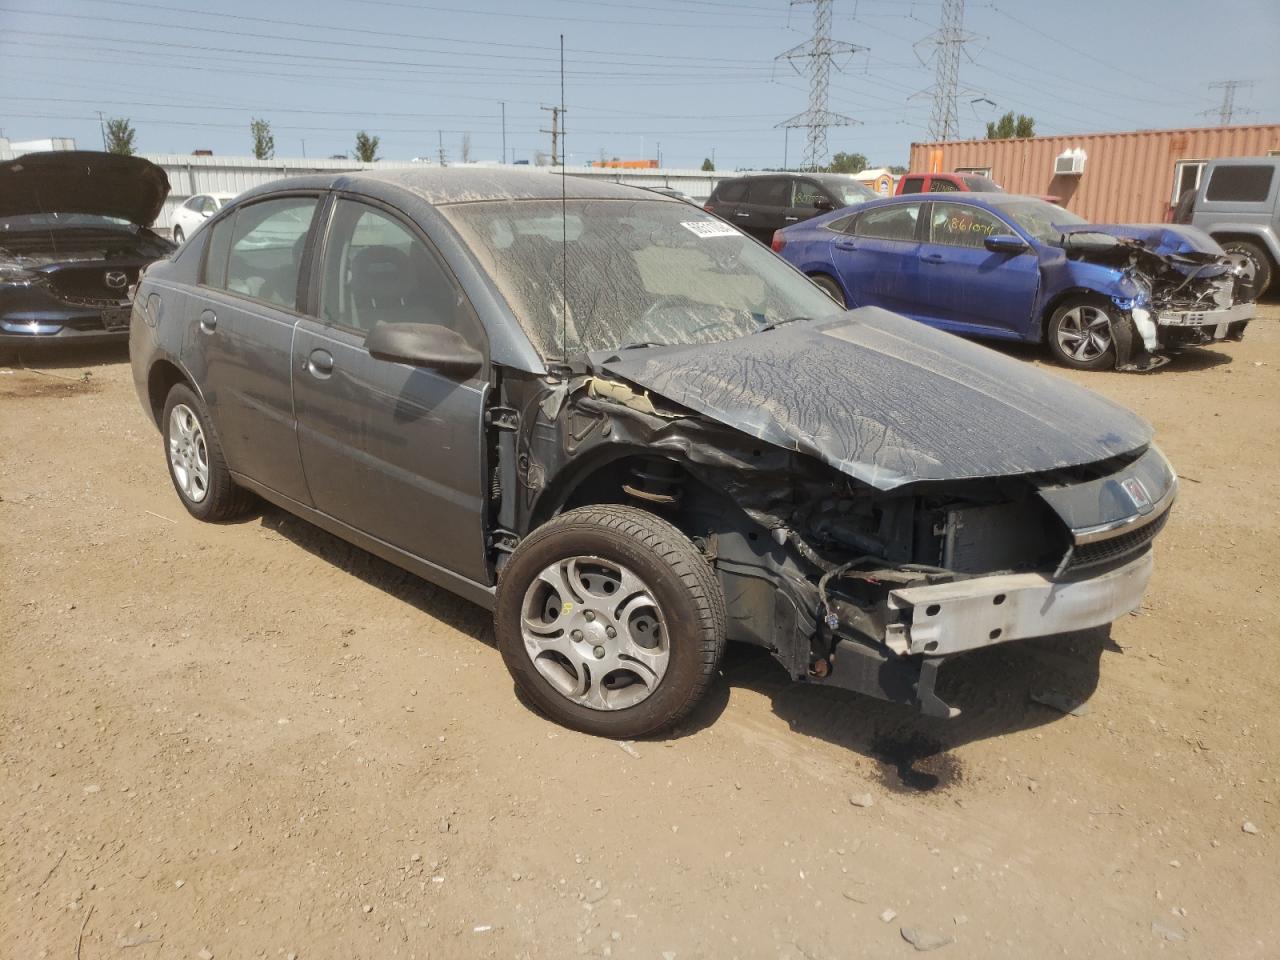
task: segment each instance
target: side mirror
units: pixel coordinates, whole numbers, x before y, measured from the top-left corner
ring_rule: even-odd
[[[821,212],[828,212],[833,211],[837,208],[833,202],[827,198],[823,197],[817,197],[814,202],[814,208]]]
[[[992,252],[1006,254],[1018,254],[1026,251],[1029,247],[1022,239],[1014,235],[991,235],[984,238],[984,245],[986,249]]]
[[[384,323],[376,324],[366,337],[365,346],[371,356],[376,359],[402,363],[462,378],[475,373],[483,367],[483,355],[454,330],[438,324]]]
[[[206,210],[202,210],[201,214],[204,219],[209,219],[212,215],[212,211]]]

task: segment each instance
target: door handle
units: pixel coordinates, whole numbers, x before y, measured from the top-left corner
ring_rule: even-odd
[[[215,313],[211,309],[206,309],[201,312],[199,322],[201,330],[205,333],[213,333],[217,325],[217,318]]]
[[[800,218],[796,216],[787,216],[783,218],[785,222],[797,222]]]
[[[751,213],[747,212],[738,212],[734,214],[737,217],[749,217]]]
[[[939,254],[927,254],[925,255],[921,255],[920,260],[925,263],[934,264],[942,264],[946,262],[945,257]]]
[[[305,364],[307,370],[318,379],[326,379],[330,377],[334,368],[334,358],[328,351],[321,349],[314,349],[309,355]]]
[[[838,249],[848,251],[856,250],[856,245],[854,241],[845,239],[837,239],[833,241],[833,245]]]

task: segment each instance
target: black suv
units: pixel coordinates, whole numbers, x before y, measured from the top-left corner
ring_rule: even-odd
[[[876,197],[875,193],[850,176],[837,174],[762,174],[721,180],[705,204],[704,209],[732,223],[750,235],[767,244],[771,242],[774,231],[815,216],[821,213],[859,204]]]

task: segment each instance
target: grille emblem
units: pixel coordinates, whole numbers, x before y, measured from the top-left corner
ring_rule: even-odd
[[[1135,508],[1139,510],[1151,507],[1151,500],[1144,486],[1140,480],[1134,477],[1130,477],[1121,481],[1121,485],[1131,500]]]
[[[118,290],[126,287],[128,283],[128,278],[126,273],[122,271],[106,271],[104,280],[107,287]]]

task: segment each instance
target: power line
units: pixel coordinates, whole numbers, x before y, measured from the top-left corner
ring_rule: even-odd
[[[835,58],[840,55],[847,59],[868,48],[830,38],[832,0],[791,0],[792,6],[812,3],[814,10],[814,25],[811,39],[780,54],[776,59],[786,59],[791,61],[806,60],[809,77],[809,102],[807,110],[777,125],[784,128],[802,128],[808,131],[804,162],[805,169],[816,169],[826,163],[827,155],[827,131],[829,127],[858,125],[859,121],[828,110],[830,74]]]

